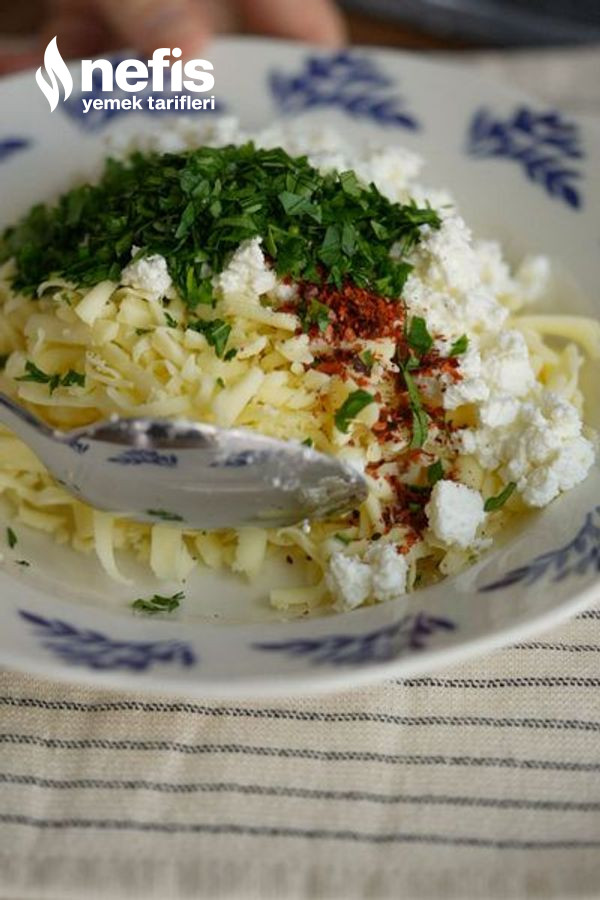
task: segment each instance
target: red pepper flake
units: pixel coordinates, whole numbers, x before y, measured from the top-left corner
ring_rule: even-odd
[[[395,494],[394,501],[383,510],[382,517],[387,532],[397,525],[402,525],[411,529],[419,539],[428,526],[428,522],[425,509],[430,497],[431,490],[429,486],[419,489],[400,481],[397,476],[390,475],[385,479],[392,485]]]
[[[386,298],[364,288],[359,287],[351,282],[345,282],[341,288],[327,283],[320,286],[306,285],[301,290],[302,297],[307,300],[314,299],[329,307],[331,316],[332,339],[342,340],[346,342],[391,337],[399,341],[403,335],[405,314],[403,306],[399,301]]]

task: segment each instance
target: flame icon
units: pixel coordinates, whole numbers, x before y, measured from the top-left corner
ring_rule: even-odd
[[[57,47],[57,37],[55,36],[47,45],[44,56],[44,68],[49,78],[49,81],[45,78],[41,67],[36,70],[36,81],[40,89],[44,94],[50,105],[51,113],[55,110],[60,97],[59,82],[63,88],[65,101],[70,95],[73,88],[73,79]]]

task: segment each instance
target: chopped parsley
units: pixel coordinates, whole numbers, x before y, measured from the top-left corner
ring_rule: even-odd
[[[238,352],[237,348],[231,348],[225,353],[223,357],[224,361],[230,361],[235,358]]]
[[[19,559],[21,560],[16,560],[16,564],[23,567],[30,567],[30,562],[24,559]]]
[[[74,385],[82,387],[85,386],[85,375],[70,369],[64,375],[56,374],[51,375],[38,368],[31,360],[26,360],[25,367],[26,374],[16,378],[17,381],[26,382],[34,382],[49,385],[50,394],[60,386],[69,387]]]
[[[163,309],[163,315],[164,315],[167,326],[171,328],[177,328],[179,325],[178,321],[167,311]]]
[[[138,598],[131,605],[133,609],[149,615],[154,615],[160,613],[168,613],[172,612],[179,607],[180,603],[185,597],[184,592],[178,592],[171,596],[165,596],[157,594],[148,599]]]
[[[206,337],[209,344],[214,347],[217,356],[223,358],[225,354],[225,350],[232,326],[219,318],[209,321],[196,320],[187,327],[202,334]]]
[[[15,288],[35,296],[36,286],[53,274],[82,285],[93,285],[105,279],[118,280],[134,244],[140,247],[140,256],[159,253],[166,258],[171,277],[189,307],[213,301],[211,274],[222,272],[240,242],[259,235],[278,275],[317,284],[325,280],[340,286],[346,279],[390,297],[399,297],[411,267],[403,258],[419,240],[422,226],[439,229],[440,216],[428,206],[392,203],[372,184],[362,184],[352,172],[322,174],[303,157],[292,157],[281,148],[259,149],[250,142],[242,146],[204,147],[181,153],[134,153],[127,161],[108,160],[98,184],[80,186],[63,195],[54,206],[38,204],[18,224],[6,230],[0,240],[0,261],[14,257],[16,264]],[[392,258],[389,251],[394,243],[401,252]]]
[[[428,352],[433,345],[433,339],[428,331],[425,319],[418,316],[411,317],[410,325],[407,336],[407,341],[412,350],[414,350],[418,356],[422,356]]]
[[[162,521],[173,522],[179,522],[183,521],[183,517],[178,514],[164,510],[160,509],[150,509],[146,510],[146,515],[161,519]]]
[[[339,431],[343,433],[347,433],[351,422],[363,409],[374,401],[374,397],[369,393],[361,389],[358,389],[350,394],[346,399],[342,405],[336,412],[334,418],[335,424]]]
[[[427,478],[429,486],[434,486],[439,480],[443,479],[444,475],[444,471],[442,463],[440,460],[438,460],[427,468]]]
[[[139,327],[135,329],[135,332],[137,336],[147,335],[145,334],[151,333],[152,329]]]
[[[370,374],[374,364],[375,364],[375,357],[371,350],[368,349],[359,354],[359,359],[364,367],[368,374]]]
[[[14,548],[17,543],[17,537],[15,533],[11,527],[6,527],[7,542],[10,549]]]
[[[422,447],[427,439],[429,418],[422,404],[418,389],[412,376],[409,371],[407,366],[403,366],[402,371],[408,393],[410,406],[412,414],[412,437],[409,445],[410,449],[416,449]]]
[[[62,378],[60,382],[61,386],[67,387],[75,385],[81,387],[85,386],[85,375],[70,369]]]
[[[301,442],[302,445],[310,448],[313,447],[313,442],[312,438],[308,437]]]
[[[312,298],[310,302],[299,311],[301,321],[304,332],[308,332],[311,327],[316,325],[322,334],[326,331],[330,323],[330,310],[326,305]]]
[[[485,512],[495,511],[503,507],[517,487],[515,482],[509,482],[499,494],[493,497],[489,497],[484,504],[484,508]]]
[[[449,356],[453,357],[464,354],[468,348],[469,340],[467,335],[463,335],[455,341],[452,345],[450,349]]]

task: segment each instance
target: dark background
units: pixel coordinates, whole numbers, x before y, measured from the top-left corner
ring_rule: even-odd
[[[555,45],[600,41],[600,0],[480,0],[341,0],[348,19],[351,40],[355,42],[418,48],[444,48]],[[44,13],[45,0],[1,0],[0,5],[0,35],[28,35],[37,29]]]

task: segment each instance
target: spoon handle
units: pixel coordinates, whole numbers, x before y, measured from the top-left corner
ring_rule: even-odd
[[[30,445],[38,442],[40,438],[45,439],[51,439],[53,435],[52,429],[39,420],[33,413],[0,392],[0,421]]]

